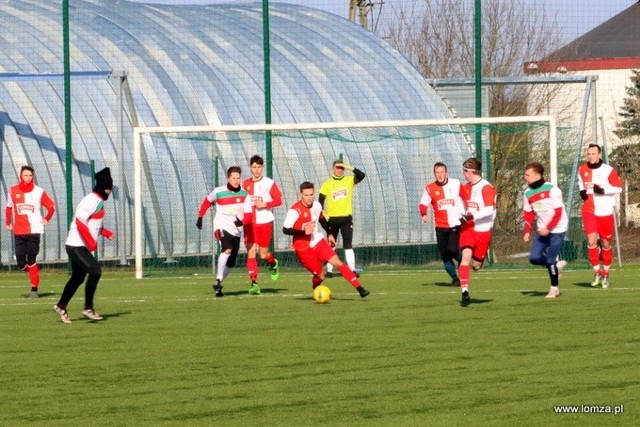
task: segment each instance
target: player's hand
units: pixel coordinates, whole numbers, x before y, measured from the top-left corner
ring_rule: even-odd
[[[428,221],[428,215],[424,214],[426,215],[422,215],[421,218],[422,223],[427,223]]]
[[[197,221],[196,222],[196,227],[201,230],[203,225],[203,219],[202,217],[198,217]]]
[[[327,239],[329,243],[332,248],[336,246],[336,242],[335,237],[331,234],[328,235]]]
[[[254,206],[259,209],[265,208],[267,204],[263,201],[262,197],[257,197],[254,202]]]
[[[539,235],[545,237],[543,236],[548,236],[550,233],[550,231],[545,227],[541,227],[543,228],[539,228],[537,231]]]
[[[466,213],[466,214],[461,216],[459,220],[460,220],[461,224],[465,224],[468,222],[473,221],[473,215],[470,213]]]
[[[336,164],[337,167],[341,167],[347,170],[352,171],[354,170],[354,167],[351,165],[344,163],[340,163]]]
[[[595,194],[604,195],[605,193],[604,189],[600,186],[598,184],[594,184],[593,186],[593,190]]]
[[[530,233],[524,233],[523,237],[523,241],[526,243],[530,241]]]
[[[586,201],[588,199],[587,190],[581,190],[580,192],[580,196],[583,201]]]
[[[43,225],[47,225],[49,221],[47,220],[48,219],[42,218],[41,222]]]
[[[7,230],[11,231],[12,229],[12,224],[6,224],[5,226],[6,230]]]
[[[237,227],[242,227],[243,225],[243,221],[241,220],[236,216],[234,221],[234,225]]]

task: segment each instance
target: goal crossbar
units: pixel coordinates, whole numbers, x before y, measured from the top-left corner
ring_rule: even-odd
[[[297,131],[308,130],[394,127],[437,126],[493,125],[527,123],[547,123],[549,130],[550,164],[550,181],[557,185],[557,137],[556,120],[554,116],[515,116],[510,117],[451,118],[373,121],[272,124],[193,126],[167,126],[149,127],[139,126],[133,128],[134,168],[134,226],[135,276],[138,280],[143,277],[143,242],[142,205],[142,184],[141,180],[142,168],[142,135],[163,134],[237,132]]]

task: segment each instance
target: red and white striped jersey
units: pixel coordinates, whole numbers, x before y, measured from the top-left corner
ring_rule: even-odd
[[[465,206],[465,213],[473,215],[474,231],[491,231],[496,214],[497,195],[494,187],[484,177],[474,184],[468,183],[464,184],[461,189],[461,196]]]
[[[296,250],[304,250],[310,247],[315,247],[319,242],[325,238],[323,234],[318,229],[318,222],[322,214],[322,207],[318,201],[314,201],[311,207],[307,207],[302,201],[298,201],[288,210],[283,224],[283,228],[291,228],[297,230],[304,230],[308,226],[314,227],[312,234],[306,235],[293,236],[292,247]]]
[[[434,221],[437,228],[452,228],[460,225],[460,218],[464,213],[464,206],[460,196],[461,188],[461,183],[458,179],[449,178],[445,184],[440,184],[435,181],[425,186],[419,206],[420,215],[427,215],[429,205],[433,210]]]
[[[618,174],[611,166],[603,163],[594,168],[589,167],[589,163],[583,163],[579,168],[579,190],[586,190],[587,197],[582,206],[582,211],[592,213],[597,216],[607,216],[613,214],[616,202],[616,195],[622,192],[622,185]],[[594,194],[593,186],[597,184],[604,190],[604,194]]]
[[[13,223],[13,231],[15,235],[42,234],[44,230],[42,211],[43,206],[47,210],[46,221],[50,220],[55,210],[55,204],[44,190],[40,187],[33,185],[33,190],[25,192],[20,185],[14,185],[9,191],[6,212],[6,224],[9,225]]]
[[[245,200],[244,209],[244,213],[250,217],[252,223],[259,224],[264,224],[273,222],[275,218],[272,212],[272,209],[282,204],[282,194],[276,183],[271,179],[267,177],[262,177],[259,181],[254,181],[250,177],[243,182],[242,188],[250,195]],[[259,209],[255,208],[255,200],[263,200],[268,206]]]

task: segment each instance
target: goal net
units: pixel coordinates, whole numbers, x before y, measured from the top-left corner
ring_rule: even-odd
[[[547,179],[567,186],[571,170],[572,141],[562,144],[553,116],[518,117],[407,120],[401,121],[239,126],[139,127],[134,129],[134,245],[136,277],[162,272],[178,271],[184,274],[212,272],[217,249],[212,230],[213,207],[207,214],[202,232],[195,227],[199,207],[204,197],[216,186],[226,184],[226,170],[231,166],[241,166],[243,179],[249,176],[248,159],[256,153],[265,158],[266,168],[283,192],[283,205],[275,209],[274,248],[281,264],[286,267],[298,267],[289,248],[291,238],[281,233],[282,223],[287,210],[298,198],[298,186],[303,181],[314,182],[317,190],[329,176],[332,162],[339,158],[365,172],[367,177],[354,190],[354,245],[358,267],[395,266],[439,267],[433,223],[421,224],[418,207],[424,185],[433,180],[433,164],[440,161],[447,164],[450,176],[462,179],[462,162],[475,154],[475,136],[479,128],[482,136],[482,152],[477,155],[483,161],[487,178],[495,184],[500,196],[494,243],[494,260],[505,265],[512,262],[527,264],[521,259],[528,249],[522,242],[521,205],[524,165],[532,161],[541,161],[549,172]],[[507,165],[500,165],[498,170],[492,169],[491,157],[497,145],[510,144]],[[237,266],[244,274],[244,252],[243,248]]]

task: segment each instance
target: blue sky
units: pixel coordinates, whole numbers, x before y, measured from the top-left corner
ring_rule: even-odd
[[[551,14],[557,14],[558,21],[565,30],[565,41],[569,42],[583,34],[634,4],[638,0],[523,0],[526,4],[537,5],[544,5]],[[346,18],[348,11],[349,0],[278,0],[284,3],[293,3],[326,10]],[[205,4],[228,3],[249,3],[262,2],[259,0],[131,0],[144,3],[179,4]],[[412,2],[416,0],[384,0],[384,5],[381,13],[390,13],[392,8],[404,3]],[[372,0],[374,4],[380,0]]]

